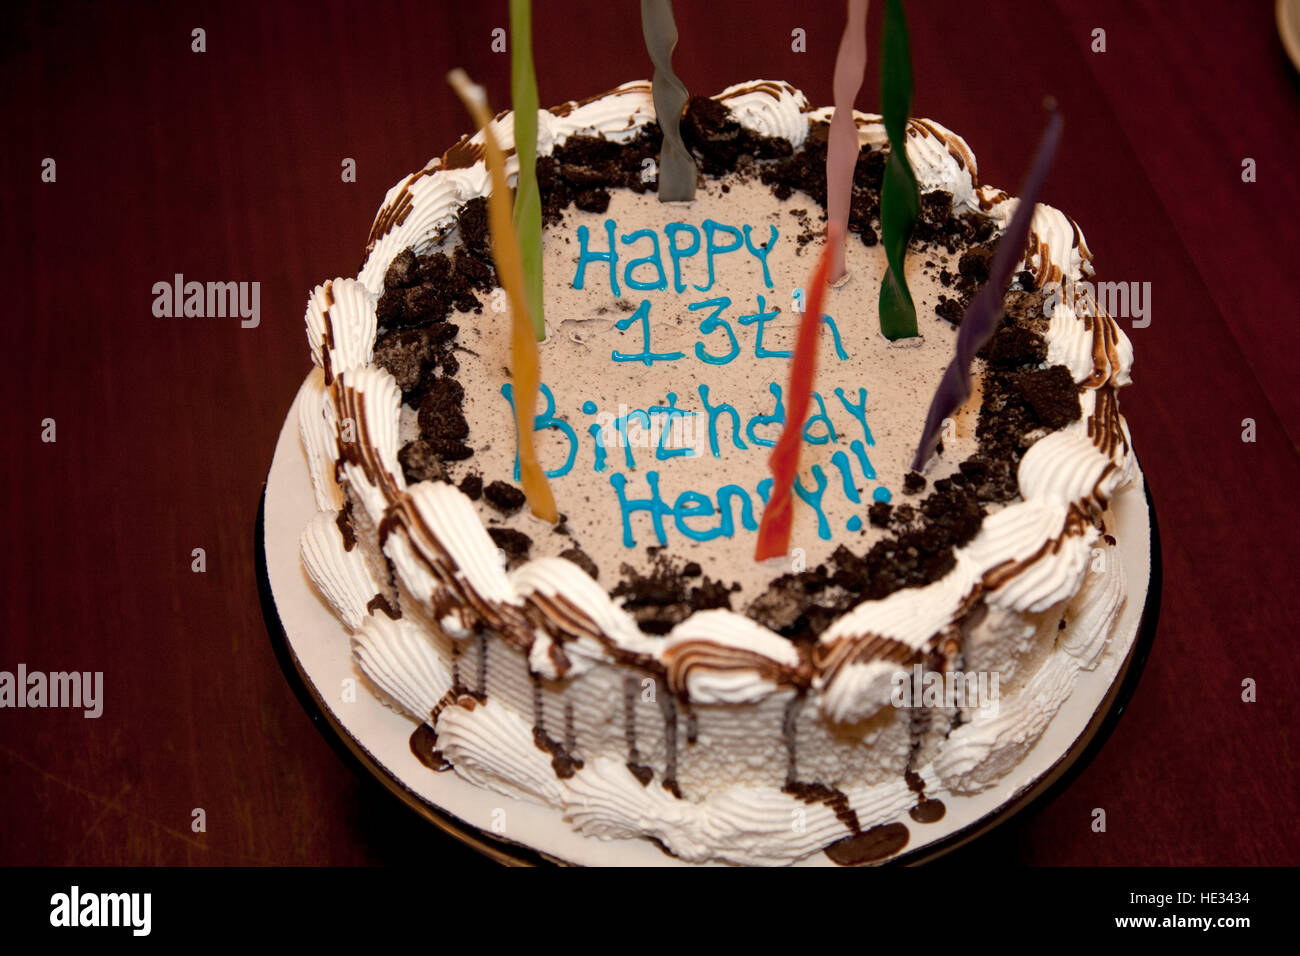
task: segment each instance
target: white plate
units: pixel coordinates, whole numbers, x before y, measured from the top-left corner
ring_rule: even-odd
[[[307,690],[329,729],[385,786],[436,825],[503,862],[533,863],[538,858],[520,845],[551,861],[588,865],[687,865],[643,839],[609,840],[578,835],[556,809],[514,799],[469,784],[453,772],[435,773],[416,760],[408,745],[416,723],[386,707],[368,691],[366,680],[351,658],[348,632],[318,595],[303,570],[298,551],[299,535],[316,510],[298,425],[299,392],[279,436],[264,495],[260,544],[264,547],[264,586],[269,584],[272,602],[263,594],[267,623],[275,642],[283,633],[282,664],[291,664]],[[972,796],[927,791],[927,797],[942,799],[948,810],[940,821],[923,825],[901,815],[911,839],[894,861],[915,862],[952,849],[1001,823],[1059,781],[1096,739],[1101,744],[1131,692],[1152,639],[1159,600],[1159,554],[1152,555],[1153,516],[1140,472],[1137,480],[1113,499],[1109,508],[1128,578],[1129,595],[1107,651],[1096,670],[1079,672],[1074,690],[1025,759],[993,788]],[[815,854],[798,865],[835,865],[823,854]],[[510,822],[507,833],[494,832],[493,821],[503,818]],[[356,700],[346,701],[344,690],[351,682]]]

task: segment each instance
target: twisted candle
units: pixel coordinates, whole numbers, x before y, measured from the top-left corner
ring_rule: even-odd
[[[536,172],[536,152],[539,100],[532,55],[531,32],[531,0],[510,0],[511,89],[514,124],[515,149],[519,167],[515,197],[514,218],[520,247],[527,302],[536,339],[541,342],[545,337],[542,248],[542,219],[540,195]]]
[[[862,83],[867,60],[866,27],[868,0],[848,0],[846,24],[840,41],[834,72],[834,111],[829,132],[826,168],[828,225],[833,222],[839,229],[839,240],[833,244],[829,278],[833,283],[845,275],[845,240],[850,212],[854,170],[860,149],[857,128],[853,113],[854,101]]]
[[[1024,252],[1038,196],[1052,162],[1063,129],[1063,119],[1054,110],[1042,135],[1029,171],[1020,189],[1018,203],[1007,230],[999,241],[989,271],[989,277],[966,310],[959,328],[954,359],[945,371],[931,403],[922,436],[912,463],[912,470],[920,472],[938,444],[943,420],[964,403],[971,393],[970,364],[975,355],[995,332],[1003,312],[1003,299],[1014,268]]]
[[[642,27],[647,50],[654,65],[652,92],[657,118],[663,134],[658,173],[658,197],[660,202],[692,200],[696,184],[696,170],[694,159],[684,145],[680,133],[681,116],[689,98],[688,90],[672,70],[672,56],[678,37],[670,0],[641,0]]]
[[[919,189],[906,152],[906,132],[912,97],[912,74],[907,26],[901,0],[886,0],[882,37],[881,74],[882,117],[891,147],[881,192],[882,239],[888,262],[879,297],[879,314],[882,334],[892,341],[918,335],[914,304],[906,283],[904,261],[907,245],[919,212]]]
[[[544,471],[537,459],[533,439],[533,429],[540,379],[537,343],[530,324],[518,240],[513,227],[510,194],[506,181],[504,156],[491,129],[492,116],[483,88],[472,83],[463,70],[455,69],[446,77],[473,118],[483,129],[486,160],[492,186],[488,199],[491,249],[498,277],[507,295],[512,317],[511,362],[514,381],[514,401],[522,486],[533,514],[554,524],[558,519],[556,505]]]
[[[801,319],[791,366],[791,376],[787,394],[788,411],[781,435],[769,459],[773,480],[773,486],[760,523],[755,554],[756,561],[787,554],[792,526],[792,489],[798,467],[799,451],[805,421],[811,402],[811,392],[816,369],[817,334],[821,324],[821,308],[829,273],[833,246],[843,237],[837,224],[829,223],[825,245],[809,282],[806,307]]]

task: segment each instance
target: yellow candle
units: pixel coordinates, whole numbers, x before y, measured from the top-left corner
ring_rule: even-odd
[[[498,277],[506,293],[511,313],[511,359],[514,382],[514,403],[523,489],[533,514],[552,523],[559,521],[556,505],[544,471],[537,459],[533,438],[533,429],[540,379],[537,345],[524,292],[524,276],[517,235],[514,229],[511,197],[506,181],[504,156],[491,130],[492,115],[483,88],[472,83],[464,71],[456,68],[446,78],[484,133],[486,161],[492,184],[489,200],[489,219],[492,253]]]

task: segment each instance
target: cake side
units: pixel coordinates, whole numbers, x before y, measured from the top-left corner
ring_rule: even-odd
[[[1018,465],[1021,500],[988,517],[942,579],[858,605],[821,632],[810,656],[799,656],[787,639],[729,610],[695,612],[663,638],[649,636],[577,565],[556,557],[527,562],[507,575],[471,501],[450,485],[426,481],[408,487],[398,462],[401,395],[390,375],[372,366],[374,306],[392,258],[425,242],[430,249],[457,228],[454,211],[487,186],[472,138],[390,192],[372,233],[370,255],[357,283],[339,279],[318,288],[309,311],[309,335],[323,375],[303,429],[320,507],[342,503],[352,521],[316,521],[303,540],[309,573],[357,636],[361,668],[417,719],[431,720],[442,755],[470,779],[567,808],[576,826],[599,835],[652,834],[684,857],[787,861],[835,842],[837,833],[862,831],[917,801],[906,773],[921,776],[923,786],[978,789],[1037,738],[1031,731],[1068,695],[1070,667],[1094,663],[1114,614],[1086,614],[1100,585],[1114,610],[1122,604],[1122,568],[1110,561],[1104,574],[1083,579],[1100,535],[1093,518],[1134,471],[1128,438],[1113,392],[1127,382],[1131,353],[1121,331],[1104,315],[1079,317],[1061,307],[1043,323],[1048,362],[1066,366],[1079,388],[1081,419],[1034,442]],[[936,657],[953,667],[959,649],[1011,678],[1031,706],[1015,720],[1017,740],[970,715],[948,714],[943,727],[917,728],[906,711],[888,706],[889,679],[901,664]],[[1007,222],[1015,201],[976,182],[974,157],[958,137],[927,121],[912,121],[908,147],[923,187],[944,188],[959,203]],[[609,96],[542,115],[544,153],[581,129],[625,141],[654,119],[646,84],[629,84]],[[755,83],[719,96],[746,129],[800,146],[818,117],[788,85]],[[1079,228],[1053,209],[1039,206],[1024,263],[1037,282],[1079,278],[1092,267]],[[1061,611],[1073,618],[1062,652],[1042,655]],[[790,805],[804,806],[816,825],[796,837],[789,833]],[[668,690],[646,700],[626,687],[641,674]],[[864,145],[883,137],[877,117],[857,117]],[[406,667],[378,664],[382,649],[405,655]],[[944,759],[917,760],[927,745]],[[425,676],[417,684],[397,676],[410,670]],[[333,529],[343,550],[322,544]],[[357,608],[369,582],[376,590]]]

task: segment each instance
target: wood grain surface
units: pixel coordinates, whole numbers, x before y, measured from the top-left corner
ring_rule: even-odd
[[[309,361],[302,319],[307,290],[326,277],[355,274],[371,221],[390,185],[444,149],[469,125],[443,77],[460,64],[508,106],[508,56],[490,51],[492,28],[507,25],[505,2],[26,4],[11,9],[0,37],[3,312],[6,536],[0,669],[103,671],[104,715],[94,720],[68,710],[0,710],[0,864],[488,864],[350,773],[309,721],[276,665],[259,606],[253,556],[253,521],[276,436]],[[1130,708],[1101,754],[1065,794],[952,859],[1053,864],[1300,863],[1297,829],[1297,657],[1294,625],[1300,390],[1296,385],[1299,83],[1275,33],[1272,2],[911,2],[917,112],[963,133],[979,159],[981,180],[1014,189],[1041,126],[1041,97],[1054,94],[1066,118],[1065,140],[1043,196],[1082,224],[1102,279],[1151,282],[1151,326],[1132,330],[1136,384],[1121,396],[1164,533],[1165,598],[1153,654]],[[755,77],[786,78],[827,104],[842,3],[678,2],[677,72],[696,94]],[[634,2],[537,2],[534,49],[542,103],[554,104],[650,74]],[[237,319],[155,318],[152,286],[179,273],[192,280],[260,281],[260,326],[244,330]],[[880,85],[873,65],[857,105],[874,111]],[[43,419],[56,419],[57,443],[41,442]],[[40,181],[44,158],[56,159],[57,182]],[[206,53],[191,52],[192,29],[206,30]],[[1107,52],[1091,52],[1093,28],[1106,30]],[[191,571],[192,549],[206,549],[206,573]],[[806,30],[807,53],[791,51],[793,29]],[[1257,182],[1242,182],[1242,159],[1256,160]],[[1242,702],[1244,679],[1258,682],[1258,702]],[[1089,827],[1096,807],[1108,812],[1105,834]],[[356,159],[357,183],[340,180],[346,157]],[[193,809],[206,811],[206,833],[191,830]],[[1241,441],[1245,418],[1256,422],[1257,441]]]

